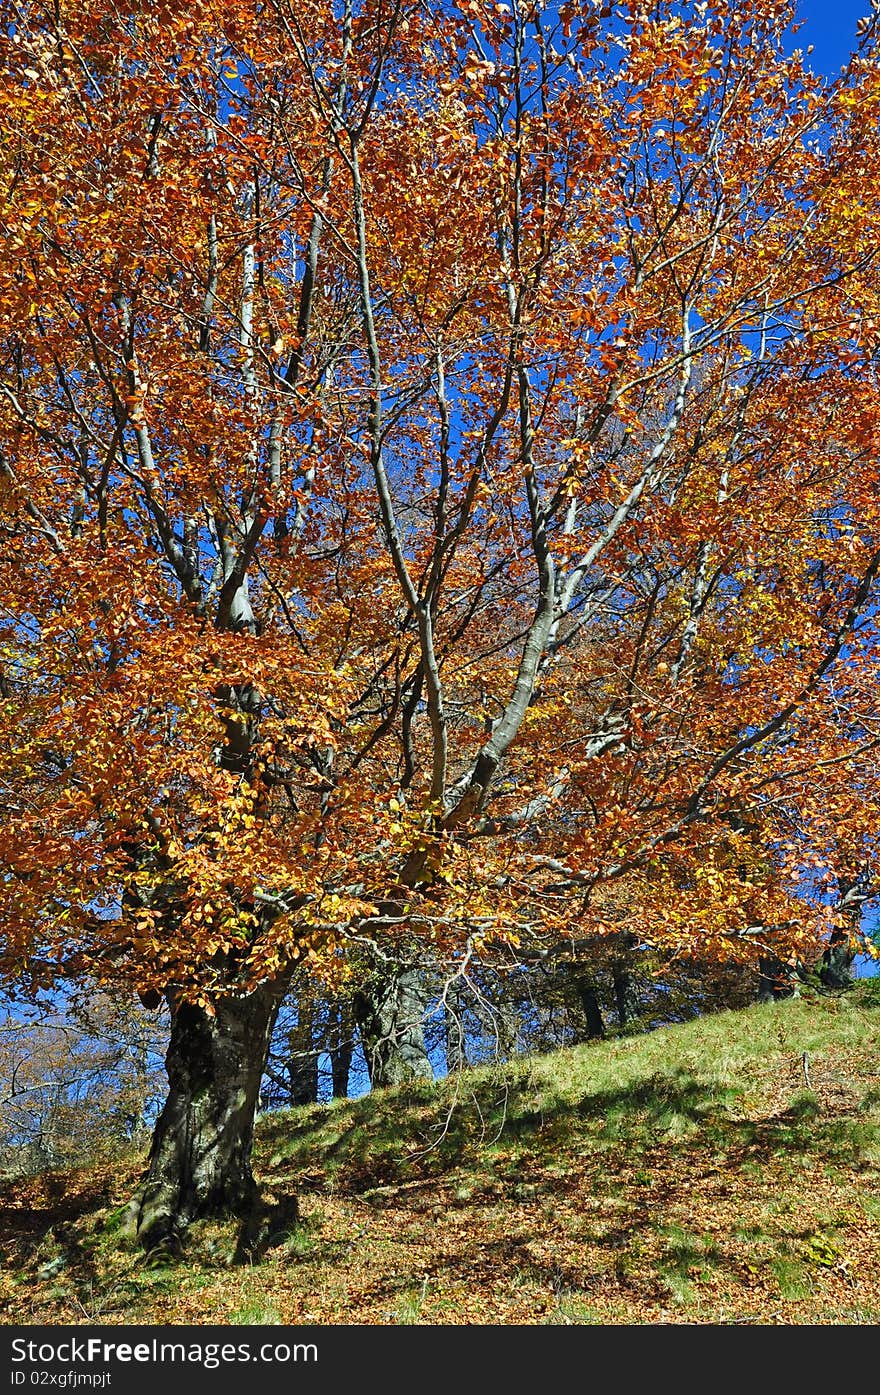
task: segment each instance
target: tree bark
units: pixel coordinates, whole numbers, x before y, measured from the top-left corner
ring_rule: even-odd
[[[639,1006],[638,997],[628,968],[616,964],[612,969],[612,976],[615,1004],[619,1025],[622,1030],[626,1028],[632,1019],[638,1016]]]
[[[132,1203],[131,1228],[147,1250],[162,1244],[177,1245],[188,1224],[199,1217],[230,1215],[244,1219],[253,1214],[260,1196],[250,1167],[254,1119],[270,1038],[282,995],[276,985],[265,985],[244,997],[217,999],[212,1016],[203,1007],[171,998],[171,1036],[166,1061],[170,1092],[155,1128],[146,1176]]]
[[[605,1036],[605,1027],[600,1004],[595,986],[591,979],[583,974],[573,974],[575,988],[583,1011],[586,1023],[586,1039],[591,1040],[600,1039]]]
[[[854,980],[851,971],[855,956],[852,946],[853,933],[858,931],[866,890],[863,883],[863,873],[852,876],[839,876],[838,882],[839,894],[838,912],[840,919],[833,930],[822,958],[819,977],[823,986],[830,989],[845,989],[853,986]]]
[[[453,1074],[467,1066],[464,1020],[464,995],[460,979],[454,979],[446,988],[446,1003],[444,1015],[445,1053],[447,1074]]]
[[[389,962],[373,972],[354,998],[354,1009],[373,1089],[419,1079],[433,1080],[433,1069],[426,1050],[422,1020],[427,1004],[427,993],[419,969]]]
[[[854,981],[851,970],[854,958],[850,945],[850,936],[848,930],[836,927],[832,932],[829,943],[823,955],[819,976],[824,987],[834,989],[852,988]]]
[[[317,1103],[319,1088],[318,1052],[315,1048],[315,1003],[307,992],[300,992],[297,1001],[297,1024],[290,1032],[288,1040],[288,1070],[290,1081],[290,1103],[293,1107]]]
[[[768,955],[761,957],[758,964],[759,978],[758,1002],[765,1003],[792,996],[794,989],[791,970],[776,957]]]
[[[334,1099],[344,1099],[348,1097],[349,1080],[354,1044],[354,1023],[349,1001],[330,1005],[328,1035],[332,1080],[332,1093]]]

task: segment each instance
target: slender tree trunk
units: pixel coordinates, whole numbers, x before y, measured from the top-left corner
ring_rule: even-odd
[[[147,1173],[132,1204],[132,1229],[145,1248],[177,1242],[188,1224],[198,1217],[228,1215],[246,1218],[252,1214],[259,1197],[250,1162],[257,1101],[272,1029],[282,997],[277,985],[267,985],[241,998],[218,999],[213,1017],[200,1006],[172,1000],[171,1037],[166,1059],[170,1091],[154,1132]]]
[[[297,1024],[290,1032],[288,1042],[288,1071],[290,1079],[290,1105],[297,1106],[312,1104],[317,1102],[319,1090],[318,1052],[315,1048],[315,1004],[309,993],[301,992],[297,1000]]]
[[[506,1061],[514,1055],[520,1028],[520,1014],[516,1004],[509,999],[502,985],[498,995],[494,996],[491,1008],[477,1005],[477,1012],[489,1037],[494,1040],[494,1058],[499,1061]]]
[[[464,1015],[464,996],[460,979],[454,979],[446,988],[446,1004],[444,1017],[446,1070],[448,1074],[452,1074],[468,1065],[465,1044]]]
[[[331,1004],[329,1010],[328,1039],[328,1047],[331,1063],[333,1099],[344,1099],[348,1097],[348,1087],[354,1044],[354,1021],[350,1003],[346,1000],[335,1004]]]
[[[520,1028],[520,1015],[516,1004],[509,1000],[502,985],[489,1002],[487,989],[485,999],[476,998],[472,1006],[484,1032],[492,1045],[492,1058],[497,1061],[506,1061],[514,1054]]]
[[[605,1035],[605,1025],[595,985],[588,976],[574,973],[574,984],[584,1015],[586,1023],[586,1039],[602,1039]]]
[[[421,971],[399,964],[387,963],[373,973],[354,998],[354,1009],[373,1089],[418,1079],[433,1080],[433,1070],[426,1050],[423,1027],[423,1017],[428,1001]]]

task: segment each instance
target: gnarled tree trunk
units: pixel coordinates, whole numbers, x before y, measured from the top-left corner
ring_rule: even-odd
[[[415,968],[391,961],[374,971],[354,998],[354,1010],[373,1088],[399,1084],[416,1079],[433,1080],[433,1071],[425,1045],[423,1019],[428,999],[423,973]]]
[[[229,1215],[247,1219],[253,1212],[259,1197],[251,1166],[254,1119],[271,1033],[283,993],[270,983],[245,996],[218,998],[212,1015],[202,1007],[171,997],[171,1035],[166,1060],[170,1091],[154,1132],[147,1173],[132,1203],[131,1228],[145,1248],[177,1241],[189,1223],[199,1217]]]

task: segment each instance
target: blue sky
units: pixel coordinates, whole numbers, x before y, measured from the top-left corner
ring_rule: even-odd
[[[795,41],[795,46],[804,48],[815,45],[811,60],[814,71],[835,75],[851,53],[856,44],[855,30],[858,19],[871,12],[869,0],[799,0],[799,18],[805,22]]]

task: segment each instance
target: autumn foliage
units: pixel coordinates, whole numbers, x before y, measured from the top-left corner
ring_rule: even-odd
[[[539,954],[582,937],[625,932],[674,954],[809,956],[869,884],[877,847],[878,324],[880,68],[872,19],[839,81],[819,80],[786,36],[792,10],[776,0],[643,6],[394,3],[122,4],[89,0],[52,11],[3,3],[0,139],[3,147],[0,369],[3,783],[3,969],[32,988],[71,974],[160,996],[212,1019],[223,1001],[283,987],[298,964],[344,975],[348,946],[414,937],[453,973],[473,956]]]

